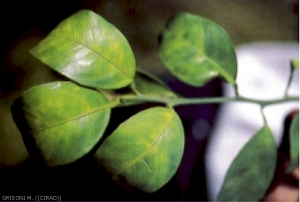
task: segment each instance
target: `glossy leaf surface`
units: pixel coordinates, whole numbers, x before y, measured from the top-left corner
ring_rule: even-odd
[[[270,184],[272,180],[275,171],[277,155],[277,151],[276,144],[274,140],[273,136],[270,130],[266,125],[261,130],[256,133],[242,149],[236,157],[230,167],[227,173],[220,192],[218,198],[219,201],[258,201],[262,198]]]
[[[193,86],[202,86],[212,79],[217,77],[221,77],[227,82],[234,85],[237,72],[237,64],[235,50],[233,45],[227,33],[217,24],[207,19],[194,15],[186,13],[181,13],[174,17],[163,33],[159,54],[161,60],[171,73],[182,81]]]
[[[139,93],[146,95],[161,97],[177,97],[175,93],[159,79],[153,75],[150,74],[141,70],[139,70],[135,76],[134,81],[132,85],[135,90]]]
[[[175,111],[169,108],[155,107],[141,112],[132,117],[118,127],[103,143],[97,151],[96,156],[101,164],[112,174],[113,179],[119,182],[124,183],[132,188],[136,188],[145,192],[153,192],[157,190],[167,183],[175,173],[178,168],[182,157],[184,144],[184,133],[181,121]]]
[[[31,88],[22,95],[22,97],[15,101],[12,107],[13,118],[21,133],[26,146],[29,152],[33,155],[43,159],[46,164],[51,166],[56,165],[61,165],[70,163],[78,159],[90,151],[101,138],[108,123],[110,116],[110,106],[108,101],[105,96],[98,92],[88,89],[80,87],[70,82],[55,82]]]
[[[290,172],[291,172],[296,168],[299,166],[299,112],[293,119],[290,129],[289,137],[290,141],[290,155],[291,161],[287,171]]]
[[[116,89],[126,86],[132,82],[135,72],[135,59],[132,51],[126,39],[115,27],[100,16],[91,11],[85,10],[81,10],[63,21],[40,43],[30,51],[34,56],[55,70],[82,85],[103,89]]]

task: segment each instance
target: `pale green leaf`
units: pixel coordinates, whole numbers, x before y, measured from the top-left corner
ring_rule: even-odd
[[[271,131],[266,125],[261,130],[256,133],[242,149],[236,157],[228,170],[220,192],[218,196],[218,201],[259,201],[264,195],[271,182],[276,168],[277,150],[275,141]]]
[[[292,172],[295,168],[299,167],[299,112],[293,119],[290,129],[289,133],[290,145],[290,159],[291,161],[289,166],[287,170],[287,172]]]
[[[168,68],[171,73],[182,81],[193,86],[202,86],[212,79],[217,77],[221,77],[227,82],[234,85],[237,72],[237,65],[235,49],[227,33],[218,25],[212,21],[192,14],[184,13],[180,13],[174,17],[167,28],[163,31],[162,41],[159,52],[160,58],[164,65]]]
[[[295,59],[291,60],[291,66],[293,71],[297,69],[299,69],[299,60],[298,59]]]
[[[103,143],[97,151],[96,156],[100,163],[111,173],[114,180],[145,192],[153,192],[159,189],[170,180],[177,170],[182,157],[184,145],[184,131],[180,119],[173,109],[161,107],[156,107],[142,111],[129,119],[118,127]]]
[[[11,108],[14,120],[21,133],[26,146],[31,155],[42,159],[49,166],[67,164],[73,162],[86,154],[92,149],[102,136],[108,123],[110,116],[110,106],[106,97],[99,92],[92,90],[80,87],[70,82],[55,82],[31,88],[28,90],[18,99],[14,102]]]
[[[30,51],[34,56],[58,72],[64,75],[74,81],[86,86],[104,89],[117,89],[129,85],[133,80],[135,73],[135,59],[132,51],[126,39],[115,27],[100,16],[93,12],[88,10],[81,10],[71,16],[63,21],[43,40],[35,47]]]

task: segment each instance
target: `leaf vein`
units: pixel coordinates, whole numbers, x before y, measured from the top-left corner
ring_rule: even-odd
[[[95,114],[93,121],[93,123],[87,136],[90,136],[91,133],[93,128],[94,128],[95,123],[97,114]],[[97,112],[96,111],[96,113],[97,113]]]
[[[164,133],[164,132],[169,124],[174,114],[174,111],[172,111],[172,113],[169,119],[166,123],[166,124],[163,128],[161,132],[160,132],[158,136],[150,146],[150,147],[143,152],[143,153],[133,160],[130,164],[126,166],[122,169],[115,173],[114,176],[119,174],[123,172],[125,170],[126,170],[132,166],[137,162],[150,150],[151,150],[161,137]]]
[[[30,111],[23,107],[22,108],[24,112],[25,112],[36,119],[41,121],[46,125],[48,125],[48,123],[42,118],[38,116]]]
[[[61,125],[68,122],[71,122],[82,117],[95,113],[105,108],[110,106],[110,104],[108,104],[103,106],[88,112],[71,118],[64,120],[60,122],[55,123],[51,125],[47,126],[37,129],[30,131],[30,133],[39,132]]]
[[[74,42],[88,49],[93,52],[100,57],[101,57],[105,60],[110,63],[126,76],[130,81],[131,79],[131,78],[123,69],[103,55],[97,52],[89,47],[85,44],[78,42],[80,41],[70,39],[67,37],[55,35],[53,33],[48,37],[60,38]]]
[[[154,174],[154,164],[155,166],[154,161],[155,156],[153,155],[152,154],[153,160],[153,166],[151,174],[151,177],[148,184],[148,188],[149,188],[152,182]]]

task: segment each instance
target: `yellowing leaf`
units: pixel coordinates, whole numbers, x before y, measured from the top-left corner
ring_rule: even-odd
[[[132,51],[126,39],[115,27],[100,16],[91,11],[85,10],[81,10],[63,21],[43,40],[35,47],[31,51],[32,55],[58,72],[75,81],[83,85],[103,89],[117,89],[129,85],[133,80],[135,73],[135,59]]]
[[[184,133],[180,119],[173,109],[160,107],[155,107],[141,112],[132,117],[117,128],[103,143],[97,151],[96,156],[101,164],[112,174],[114,180],[125,183],[134,188],[147,192],[153,192],[159,189],[170,180],[177,170],[182,157],[184,144]]]
[[[167,67],[172,74],[182,81],[193,86],[202,86],[212,79],[217,77],[221,77],[227,82],[234,85],[237,72],[237,64],[235,50],[233,45],[227,33],[217,24],[207,19],[194,15],[186,13],[180,13],[174,17],[167,28],[163,31],[162,42],[159,51],[159,56],[164,65]]]
[[[13,118],[21,133],[26,146],[30,154],[42,159],[46,164],[51,166],[56,165],[61,165],[70,163],[78,159],[89,152],[96,144],[102,136],[108,123],[110,116],[110,105],[105,96],[98,92],[88,89],[80,87],[70,82],[54,82],[31,88],[25,92],[22,97],[15,101],[12,107]]]

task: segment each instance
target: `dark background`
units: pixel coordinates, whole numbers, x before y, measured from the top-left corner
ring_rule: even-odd
[[[174,90],[187,97],[204,97],[221,95],[220,80],[214,80],[204,87],[199,89],[184,85],[169,74],[158,59],[158,38],[168,19],[178,12],[188,12],[212,19],[223,27],[229,34],[233,42],[237,46],[241,44],[260,41],[298,41],[299,31],[298,1],[292,0],[226,0],[222,1],[186,0],[90,0],[56,1],[10,1],[0,1],[0,184],[0,195],[56,194],[62,196],[62,200],[207,200],[205,185],[205,174],[203,166],[203,159],[207,138],[214,121],[218,106],[214,105],[189,106],[176,108],[183,122],[186,133],[186,148],[184,157],[176,176],[164,187],[155,194],[128,193],[116,187],[94,162],[91,158],[87,157],[73,164],[62,167],[47,169],[39,167],[33,160],[29,159],[27,151],[23,143],[21,136],[14,123],[10,111],[10,107],[13,101],[25,90],[32,86],[59,79],[58,75],[28,54],[28,50],[36,44],[62,20],[83,8],[95,11],[117,27],[127,38],[134,52],[138,67],[150,71],[160,77]],[[111,131],[119,123],[143,107],[115,110],[112,115],[115,121],[110,127]],[[201,123],[205,130],[194,136],[195,123]],[[114,190],[111,194],[109,190]]]

